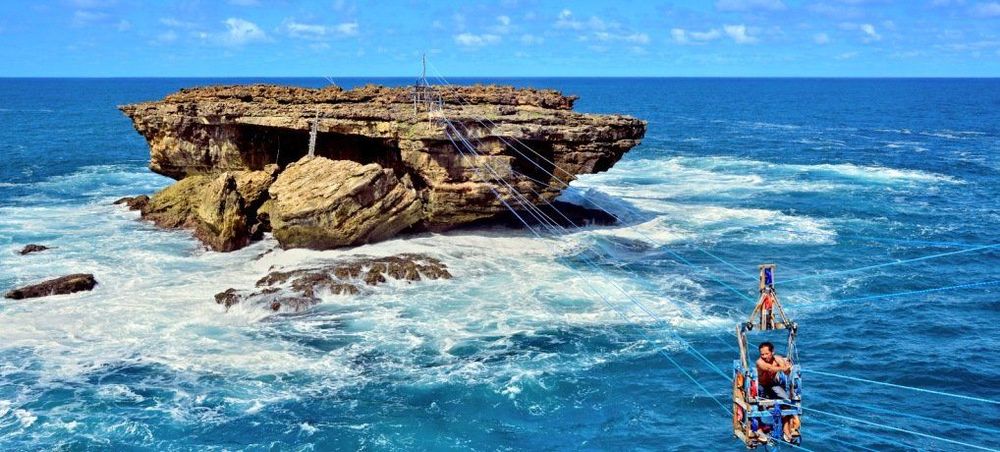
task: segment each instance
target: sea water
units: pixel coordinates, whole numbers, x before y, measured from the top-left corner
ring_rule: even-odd
[[[401,237],[377,244],[333,251],[277,250],[272,238],[232,253],[207,252],[188,232],[157,229],[111,201],[123,196],[153,193],[173,182],[148,170],[148,147],[116,105],[158,99],[182,87],[221,83],[273,82],[317,87],[327,82],[314,79],[0,79],[0,290],[74,272],[94,273],[99,284],[92,292],[0,303],[0,449],[7,450],[696,450],[740,450],[731,432],[729,380],[735,353],[734,327],[752,310],[758,263],[777,263],[778,289],[788,313],[798,323],[805,406],[842,417],[807,411],[802,420],[803,446],[815,451],[849,448],[959,450],[968,446],[878,427],[882,425],[997,449],[999,405],[810,373],[811,370],[1000,401],[1000,284],[986,284],[891,297],[874,297],[1000,280],[1000,249],[979,247],[1000,243],[1000,81],[967,79],[568,79],[451,80],[458,83],[493,82],[559,90],[580,96],[577,111],[628,114],[648,121],[647,137],[608,172],[580,177],[562,197],[567,201],[606,208],[625,220],[621,225],[549,233],[493,228]],[[212,295],[231,287],[248,288],[272,267],[297,268],[355,255],[382,256],[406,252],[424,253],[445,261],[455,278],[409,284],[391,282],[364,296],[330,296],[304,314],[274,314],[255,306],[220,307]],[[411,83],[403,79],[342,79],[340,86]],[[15,253],[26,243],[46,244],[52,250],[21,256]],[[783,353],[784,336],[769,336]]]

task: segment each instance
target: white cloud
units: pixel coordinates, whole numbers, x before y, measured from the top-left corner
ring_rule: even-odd
[[[830,42],[830,40],[829,36],[825,33],[818,33],[813,36],[813,41],[818,44],[823,45],[824,45]]]
[[[338,33],[342,35],[348,36],[352,36],[357,35],[359,30],[359,26],[357,22],[350,22],[346,23],[342,23],[334,26],[334,30]]]
[[[204,40],[211,40],[214,44],[229,46],[240,46],[248,43],[266,41],[270,39],[264,31],[254,23],[240,18],[229,18],[223,22],[226,27],[226,31],[219,33],[210,33],[200,32],[197,36]]]
[[[118,31],[126,31],[132,28],[132,25],[130,21],[124,19],[119,21],[116,27]]]
[[[780,0],[717,0],[715,4],[716,11],[753,11],[757,10],[780,11],[787,9],[787,6]]]
[[[510,32],[511,26],[511,21],[510,17],[505,15],[497,16],[497,25],[490,27],[491,32],[498,34],[506,34]]]
[[[742,25],[724,25],[723,28],[726,34],[738,44],[749,44],[756,43],[758,39],[748,34],[748,30],[746,26],[741,24]]]
[[[674,41],[679,44],[684,44],[688,43],[687,35],[685,30],[680,28],[673,28],[671,31],[671,36]]]
[[[556,28],[565,28],[574,29],[578,30],[583,28],[583,23],[574,19],[571,10],[567,9],[563,9],[558,15],[557,20],[555,24]]]
[[[698,32],[694,31],[690,32],[691,38],[697,41],[709,41],[717,39],[721,37],[721,32],[717,29],[714,28],[704,32]]]
[[[161,18],[160,23],[169,27],[175,28],[190,29],[196,28],[199,26],[192,22],[181,21],[171,18]]]
[[[987,18],[990,17],[1000,17],[1000,2],[990,2],[986,3],[979,3],[974,6],[971,10],[972,14],[977,17]]]
[[[599,31],[605,30],[609,28],[615,28],[620,24],[614,23],[609,23],[598,17],[592,15],[587,21],[582,21],[574,18],[572,11],[568,9],[564,9],[560,13],[555,24],[555,28],[565,29],[582,30],[586,29],[590,30]]]
[[[73,26],[82,27],[96,24],[104,22],[110,18],[108,14],[100,12],[78,10],[74,14],[71,22]]]
[[[339,37],[356,36],[359,31],[359,26],[357,22],[348,22],[334,25],[312,24],[303,23],[292,20],[286,20],[280,28],[288,35],[295,38],[318,40],[330,37]]]
[[[469,33],[462,33],[454,36],[454,40],[457,44],[468,47],[479,47],[487,45],[499,43],[501,39],[500,36],[492,34],[485,34],[477,35]]]
[[[602,41],[620,41],[641,44],[648,44],[650,40],[648,35],[644,33],[616,34],[605,32],[597,32],[595,35],[596,39]]]
[[[853,51],[855,52],[850,52],[842,53],[834,57],[838,60],[845,60],[852,59],[858,56],[859,52]]]
[[[172,43],[178,39],[177,33],[173,30],[167,30],[169,31],[159,34],[156,38],[156,43],[167,44]]]
[[[865,23],[867,24],[861,24],[860,27],[861,31],[866,35],[865,42],[872,41],[876,41],[881,40],[882,37],[876,32],[875,27],[871,24]]]
[[[723,36],[719,29],[713,28],[702,32],[694,31],[690,31],[680,28],[675,28],[671,30],[671,36],[675,43],[682,44],[699,44],[715,40]]]
[[[864,12],[859,8],[852,6],[847,6],[833,5],[825,3],[812,3],[805,8],[811,12],[826,16],[835,19],[843,20],[848,19],[852,19],[864,16]]]

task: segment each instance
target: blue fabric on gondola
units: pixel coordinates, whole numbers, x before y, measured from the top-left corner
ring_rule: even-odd
[[[769,267],[764,270],[765,281],[765,285],[772,285],[773,283],[773,278],[772,271]]]
[[[771,411],[772,423],[771,421],[772,429],[769,436],[777,439],[781,439],[783,430],[782,421],[782,416],[781,411],[780,404],[775,404]]]

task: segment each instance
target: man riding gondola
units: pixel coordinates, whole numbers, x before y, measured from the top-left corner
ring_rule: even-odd
[[[762,391],[764,398],[771,399],[788,400],[789,396],[785,388],[782,374],[788,374],[792,369],[792,365],[789,360],[778,355],[774,354],[774,345],[770,342],[762,342],[759,346],[759,352],[760,356],[756,362],[758,378],[758,384]]]

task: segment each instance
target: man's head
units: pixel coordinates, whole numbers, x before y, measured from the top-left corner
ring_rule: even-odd
[[[773,358],[774,349],[774,345],[770,342],[765,341],[759,345],[759,349],[760,357],[765,361],[770,362]]]

